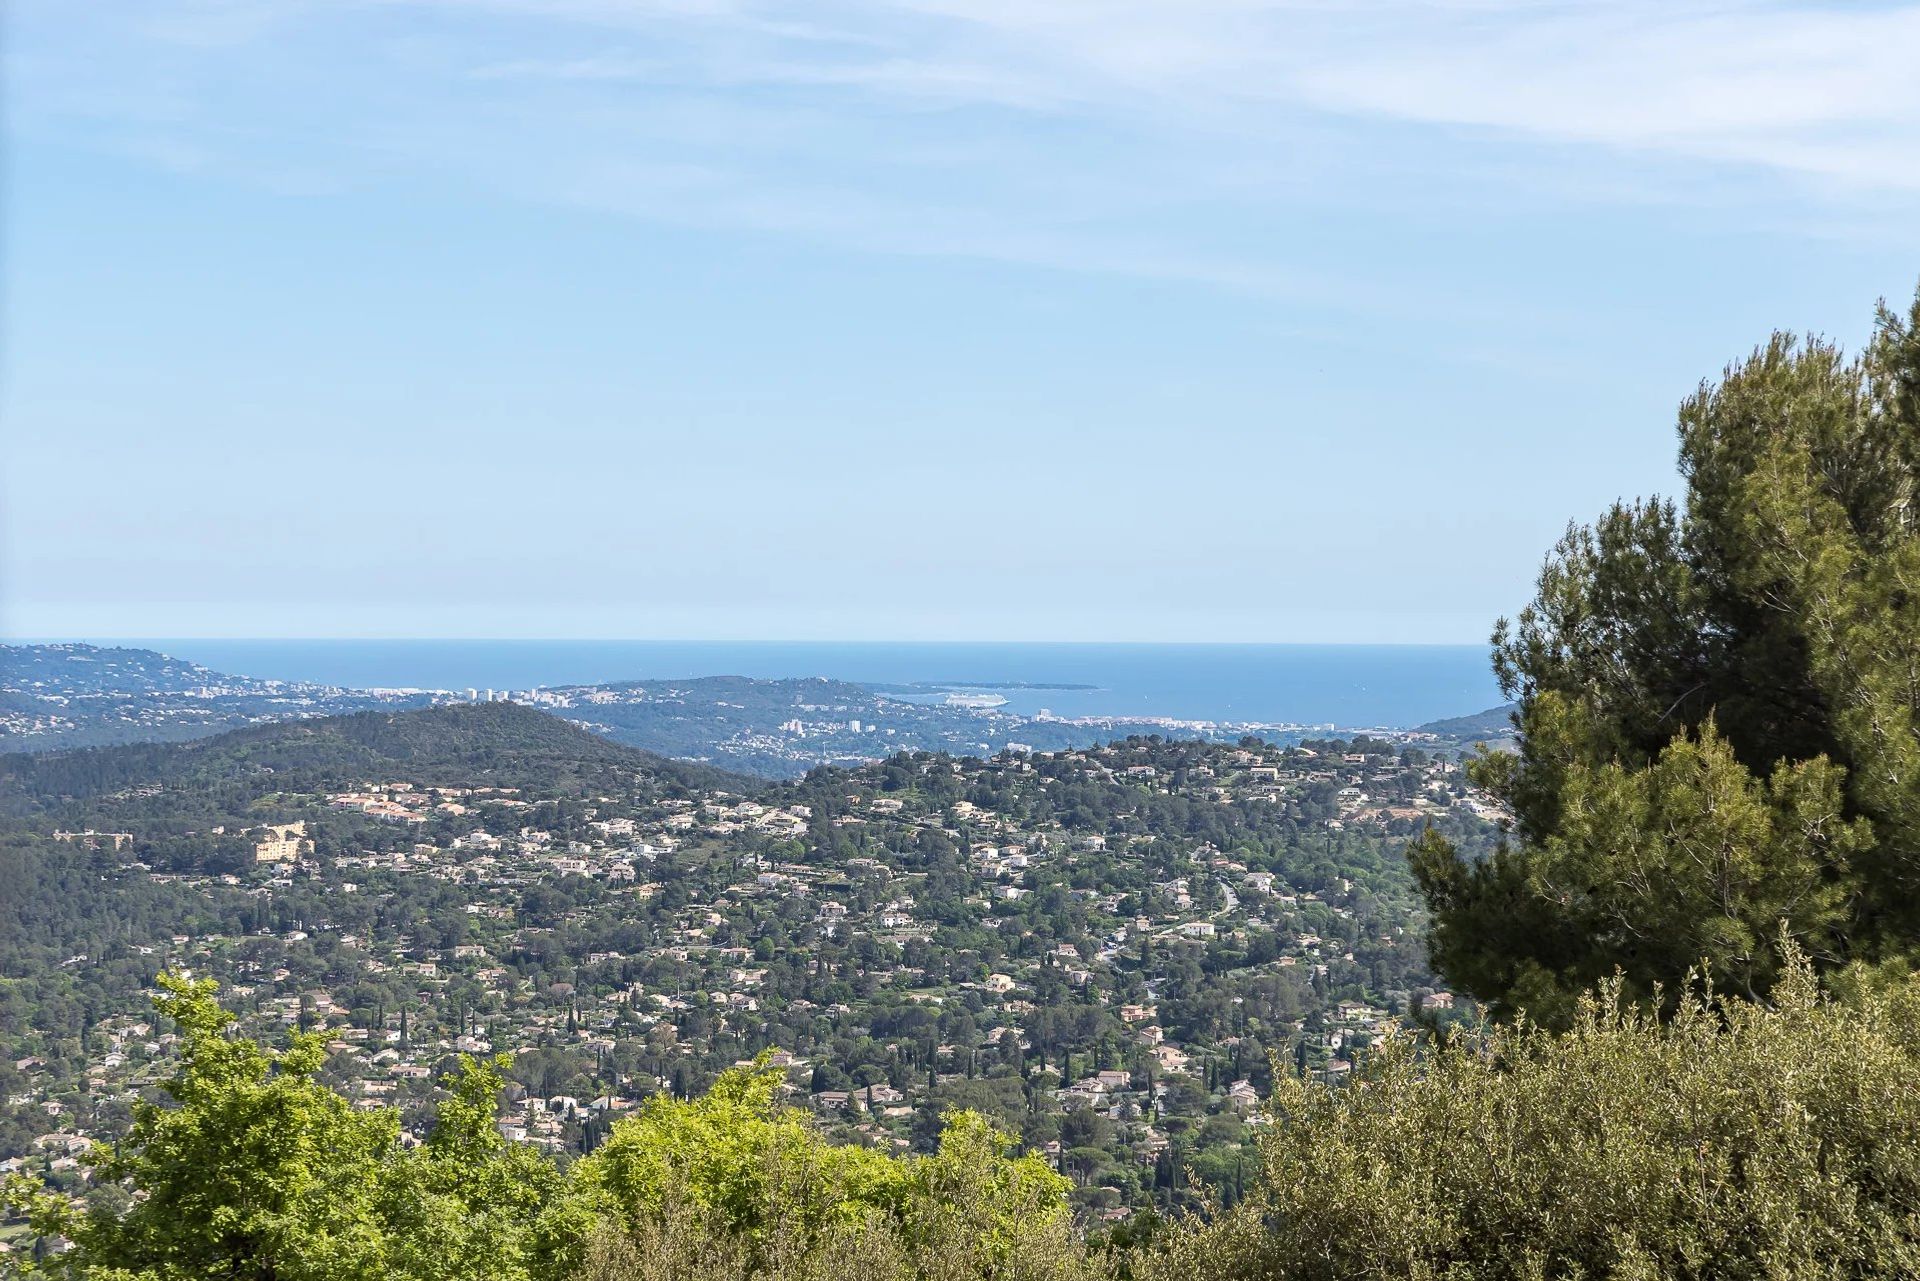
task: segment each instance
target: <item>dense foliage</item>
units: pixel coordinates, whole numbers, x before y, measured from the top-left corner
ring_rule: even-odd
[[[93,1158],[97,1187],[83,1207],[16,1178],[7,1195],[47,1243],[63,1235],[72,1252],[24,1251],[15,1273],[112,1281],[347,1278],[707,1281],[847,1277],[1076,1281],[1119,1274],[1169,1281],[1386,1278],[1857,1278],[1914,1275],[1920,1268],[1920,988],[1905,980],[1833,999],[1790,943],[1770,1005],[1691,988],[1667,1019],[1625,1000],[1619,982],[1583,999],[1564,1034],[1525,1021],[1435,1040],[1404,1035],[1381,1042],[1346,1089],[1278,1073],[1257,1186],[1235,1207],[1093,1253],[1079,1240],[1066,1207],[1067,1180],[972,1113],[950,1114],[936,1151],[909,1157],[832,1144],[810,1118],[779,1103],[780,1073],[753,1069],[724,1074],[701,1100],[658,1099],[614,1126],[605,1145],[569,1167],[502,1137],[494,1124],[500,1065],[467,1058],[451,1073],[426,1142],[408,1147],[392,1110],[354,1108],[318,1080],[323,1048],[307,1035],[277,1053],[232,1032],[208,985],[166,978],[159,1008],[187,1034],[184,1054],[161,1099],[142,1103],[127,1139]]]
[[[217,797],[221,790],[256,795],[273,790],[312,790],[390,774],[488,784],[590,780],[642,770],[676,786],[743,786],[748,781],[721,771],[623,746],[517,703],[452,704],[398,713],[377,711],[243,728],[193,743],[141,743],[57,753],[0,755],[0,796],[8,813],[60,812],[71,822],[90,814],[86,804],[140,787],[155,795],[170,789],[197,798]]]
[[[210,1277],[266,1281],[595,1279],[655,1275],[698,1223],[703,1267],[723,1262],[756,1275],[828,1274],[827,1263],[857,1255],[872,1277],[941,1275],[1041,1279],[1086,1276],[1093,1266],[1072,1233],[1063,1178],[1035,1157],[1007,1156],[1008,1139],[975,1114],[950,1114],[937,1152],[905,1159],[829,1144],[810,1121],[780,1104],[780,1073],[745,1069],[726,1075],[699,1101],[658,1100],[616,1125],[601,1151],[565,1171],[530,1145],[508,1143],[495,1124],[501,1064],[466,1058],[453,1076],[425,1143],[402,1144],[399,1114],[389,1109],[356,1109],[318,1079],[326,1053],[319,1037],[301,1034],[278,1053],[229,1032],[234,1018],[215,1002],[212,984],[163,975],[157,1008],[183,1032],[186,1047],[161,1101],[142,1101],[127,1137],[90,1159],[101,1189],[84,1208],[15,1178],[6,1195],[44,1242],[64,1238],[72,1248],[22,1260],[20,1273],[114,1281],[174,1281]]]
[[[695,1104],[655,1099],[636,1119],[617,1125],[607,1143],[578,1165],[575,1180],[605,1212],[589,1243],[583,1281],[606,1281],[662,1274],[684,1277],[811,1276],[922,1277],[1069,1278],[1087,1275],[1094,1268],[1075,1236],[1065,1197],[1070,1183],[1035,1155],[1007,1157],[1008,1138],[975,1112],[948,1114],[935,1153],[896,1158],[870,1148],[827,1145],[810,1119],[778,1104],[779,1074],[732,1072]]]
[[[1363,1278],[1713,1278],[1860,1278],[1920,1274],[1920,990],[1906,984],[1844,1005],[1822,994],[1806,961],[1790,951],[1770,1007],[1693,989],[1667,1022],[1626,1002],[1619,982],[1581,1000],[1564,1035],[1521,1023],[1436,1048],[1402,1037],[1383,1046],[1351,1087],[1337,1092],[1290,1079],[1277,1086],[1259,1190],[1216,1222],[1178,1241],[1158,1270],[1165,1278],[1357,1281]]]
[[[127,1136],[94,1159],[96,1179],[118,1196],[96,1196],[84,1210],[16,1182],[9,1196],[31,1207],[32,1226],[42,1234],[64,1236],[75,1248],[46,1264],[53,1275],[166,1279],[205,1276],[268,1279],[466,1276],[526,1277],[535,1255],[530,1216],[555,1194],[560,1176],[530,1149],[509,1146],[494,1126],[494,1101],[502,1082],[493,1066],[468,1062],[443,1105],[429,1141],[414,1150],[402,1147],[396,1112],[356,1110],[317,1078],[326,1056],[322,1037],[299,1034],[283,1052],[226,1035],[233,1017],[216,1004],[211,985],[164,975],[157,1010],[178,1025],[186,1042],[179,1069],[164,1086],[165,1101],[142,1101]]]
[[[1519,752],[1485,758],[1477,776],[1513,807],[1517,840],[1484,863],[1460,856],[1437,837],[1415,847],[1415,867],[1434,910],[1434,960],[1458,986],[1513,1010],[1564,1023],[1578,994],[1618,970],[1637,999],[1704,960],[1719,985],[1761,995],[1779,976],[1770,941],[1780,920],[1820,967],[1911,958],[1920,941],[1920,369],[1920,302],[1904,317],[1882,307],[1872,342],[1853,360],[1828,343],[1780,335],[1688,400],[1679,414],[1685,506],[1659,501],[1618,504],[1594,526],[1572,529],[1545,564],[1534,603],[1495,631],[1496,672],[1518,706]]]

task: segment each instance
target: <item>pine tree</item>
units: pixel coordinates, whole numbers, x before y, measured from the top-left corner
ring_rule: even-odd
[[[1486,860],[1469,862],[1431,831],[1411,848],[1412,864],[1433,913],[1432,956],[1453,983],[1505,1014],[1521,1008],[1555,1025],[1569,1020],[1578,994],[1618,971],[1638,998],[1661,986],[1671,996],[1700,961],[1721,988],[1764,995],[1779,975],[1779,924],[1822,967],[1914,957],[1920,948],[1920,298],[1904,318],[1882,306],[1871,343],[1853,360],[1827,342],[1780,335],[1684,402],[1679,425],[1685,504],[1656,500],[1618,504],[1593,526],[1572,528],[1545,562],[1533,604],[1494,631],[1496,676],[1517,706],[1518,752],[1486,755],[1471,773],[1514,812],[1514,839]]]

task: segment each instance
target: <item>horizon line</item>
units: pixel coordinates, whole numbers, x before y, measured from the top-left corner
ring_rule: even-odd
[[[91,635],[0,636],[0,645],[90,644],[95,646],[189,642],[340,644],[396,643],[407,644],[611,644],[825,646],[845,645],[900,646],[971,645],[987,646],[1164,647],[1177,646],[1231,648],[1283,647],[1400,648],[1476,648],[1489,645],[1488,640],[1456,641],[1167,639],[925,638],[851,637],[825,638],[729,638],[725,637],[393,635],[318,636],[211,634],[193,635]]]

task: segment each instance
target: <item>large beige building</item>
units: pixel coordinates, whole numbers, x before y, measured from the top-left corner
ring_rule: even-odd
[[[311,853],[313,842],[305,836],[305,822],[301,821],[288,824],[265,827],[263,837],[256,842],[255,853],[257,863],[297,861],[303,854]]]

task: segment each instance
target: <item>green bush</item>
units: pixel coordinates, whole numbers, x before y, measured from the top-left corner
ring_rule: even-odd
[[[17,1179],[8,1185],[7,1200],[25,1207],[37,1232],[69,1239],[75,1248],[46,1262],[45,1273],[101,1281],[170,1281],[209,1277],[277,1281],[346,1281],[376,1277],[445,1281],[468,1276],[530,1281],[540,1261],[535,1217],[564,1192],[560,1171],[533,1150],[506,1143],[493,1122],[502,1081],[498,1064],[464,1060],[427,1142],[411,1150],[401,1144],[398,1114],[388,1109],[358,1111],[317,1079],[327,1051],[318,1035],[298,1035],[284,1052],[228,1035],[234,1017],[216,1003],[213,984],[163,976],[156,1008],[179,1025],[186,1045],[179,1069],[165,1085],[168,1103],[141,1102],[125,1140],[93,1155],[95,1182],[135,1193],[78,1206]]]
[[[394,1110],[357,1110],[318,1080],[326,1050],[318,1036],[299,1036],[282,1052],[230,1035],[233,1017],[216,1003],[212,984],[165,977],[156,1007],[180,1026],[186,1046],[164,1102],[141,1103],[127,1138],[92,1158],[101,1193],[81,1205],[21,1177],[7,1183],[5,1199],[46,1239],[66,1237],[73,1249],[15,1270],[98,1281],[607,1281],[640,1278],[859,1277],[1015,1281],[1076,1281],[1103,1273],[1078,1240],[1066,1204],[1067,1181],[1036,1157],[1009,1155],[1010,1139],[973,1112],[948,1115],[937,1153],[909,1158],[829,1144],[807,1115],[777,1102],[782,1076],[772,1069],[729,1072],[699,1101],[658,1099],[614,1126],[604,1146],[565,1172],[531,1146],[507,1143],[495,1124],[502,1063],[463,1060],[424,1144],[405,1147]]]
[[[1069,1183],[1037,1156],[1007,1156],[1010,1140],[975,1112],[948,1114],[936,1154],[896,1158],[871,1149],[829,1145],[806,1114],[778,1104],[779,1073],[735,1071],[724,1075],[706,1096],[694,1102],[655,1098],[636,1116],[617,1124],[608,1142],[578,1165],[574,1180],[594,1223],[580,1281],[744,1281],[748,1278],[994,1278],[1009,1281],[1061,1281],[1097,1275],[1100,1270],[1077,1240],[1065,1201]]]
[[[1920,1277],[1920,994],[1911,982],[1889,983],[1843,1004],[1821,991],[1805,958],[1791,952],[1769,1006],[1695,991],[1666,1022],[1621,1001],[1618,982],[1582,1001],[1569,1029],[1558,1036],[1525,1021],[1426,1047],[1405,1036],[1386,1043],[1346,1089],[1328,1089],[1279,1073],[1260,1187],[1241,1205],[1177,1237],[1150,1271],[1165,1281],[1431,1279],[1690,1278],[1694,1279]]]

